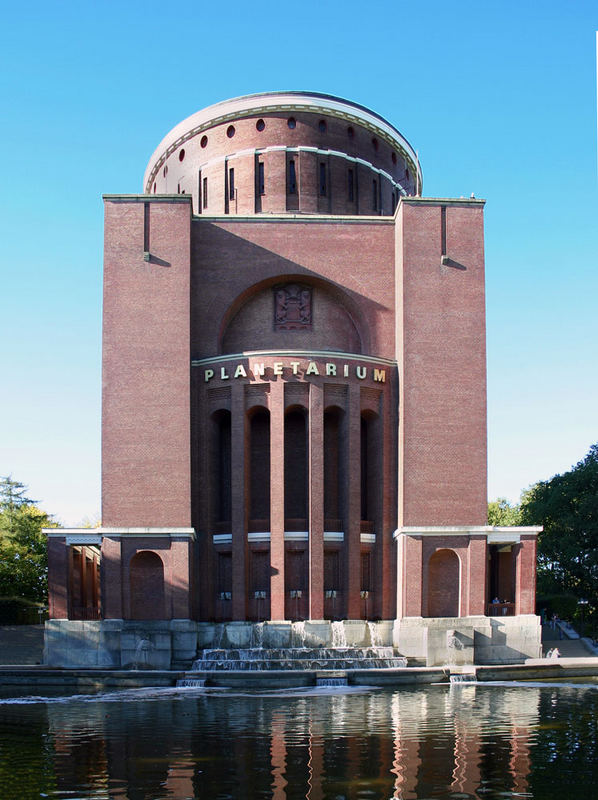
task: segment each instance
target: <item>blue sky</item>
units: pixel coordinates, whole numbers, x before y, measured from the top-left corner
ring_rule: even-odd
[[[420,153],[426,195],[486,197],[489,431],[489,496],[517,500],[522,488],[570,468],[597,441],[598,219],[596,144],[596,38],[598,6],[589,0],[529,2],[436,2],[305,2],[287,8],[279,2],[169,5],[148,0],[10,3],[0,0],[3,24],[0,33],[0,150],[4,153],[0,193],[2,385],[0,396],[0,471],[26,483],[44,508],[69,526],[100,515],[101,270],[103,225],[101,193],[140,192],[146,161],[164,135],[179,121],[208,104],[247,93],[285,88],[330,92],[366,105],[394,123]]]

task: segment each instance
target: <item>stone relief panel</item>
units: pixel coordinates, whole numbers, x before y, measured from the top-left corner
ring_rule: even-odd
[[[312,330],[312,290],[309,286],[294,283],[274,287],[274,330]]]

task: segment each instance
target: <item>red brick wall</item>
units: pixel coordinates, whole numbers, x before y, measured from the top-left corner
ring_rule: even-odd
[[[486,371],[483,236],[482,204],[476,202],[409,200],[402,203],[397,218],[397,264],[399,279],[397,290],[397,356],[400,367],[401,402],[400,411],[400,525],[459,525],[486,524]],[[442,266],[442,206],[446,207],[446,253],[455,266]]]
[[[144,262],[144,198],[118,199],[106,198],[104,288],[102,454],[103,499],[102,520],[106,526],[188,526],[190,522],[190,399],[189,358],[190,205],[180,198],[152,201],[149,205],[149,250],[152,260]]]
[[[388,143],[378,136],[378,148],[374,148],[372,132],[356,123],[352,123],[319,113],[281,111],[277,113],[259,115],[213,125],[186,141],[171,155],[160,169],[154,182],[156,193],[174,193],[180,190],[192,195],[195,213],[224,214],[225,169],[234,167],[238,201],[237,207],[231,205],[226,213],[282,212],[298,207],[292,202],[287,205],[286,184],[286,156],[284,150],[272,150],[258,154],[265,168],[265,192],[255,209],[255,157],[235,154],[248,150],[260,151],[275,147],[293,148],[304,147],[343,153],[352,158],[359,157],[399,181],[409,194],[415,193],[414,174],[407,177],[404,158]],[[301,211],[310,213],[363,214],[392,214],[390,181],[364,164],[357,165],[343,157],[303,151],[294,153],[297,172],[297,187]],[[209,201],[206,209],[199,209],[198,177],[200,169],[202,177],[208,177]],[[322,197],[319,192],[319,165],[322,160],[328,165],[327,194]],[[355,203],[350,203],[347,194],[347,167],[355,170]],[[381,190],[382,204],[374,211],[371,201],[373,179],[378,180]],[[296,119],[296,128],[290,129],[286,121],[291,115]],[[265,127],[261,132],[256,129],[257,119],[264,119]],[[235,131],[233,138],[226,135],[232,123]],[[320,131],[319,122],[326,120],[326,131]],[[348,136],[349,126],[353,131],[353,137]]]
[[[270,222],[225,220],[221,222],[193,220],[192,330],[192,354],[194,358],[210,357],[221,352],[220,338],[234,316],[252,295],[288,278],[322,286],[328,298],[336,300],[349,316],[361,338],[362,353],[394,358],[394,224],[392,220],[340,224],[320,219],[312,221],[295,221],[279,219]],[[266,320],[257,306],[252,320],[246,310],[243,324],[250,335],[253,330],[272,330],[271,305]],[[329,317],[324,317],[324,325],[335,324]],[[333,336],[335,331],[328,327],[328,335]],[[278,347],[273,336],[271,347]],[[287,340],[283,347],[294,347]],[[343,319],[343,332],[348,327]],[[305,346],[305,341],[294,346]]]

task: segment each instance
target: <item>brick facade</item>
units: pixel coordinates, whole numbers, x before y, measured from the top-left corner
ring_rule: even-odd
[[[103,522],[98,592],[82,593],[84,532],[50,540],[50,584],[54,618],[74,617],[68,592],[91,598],[102,618],[219,621],[382,619],[486,615],[493,590],[518,614],[533,613],[535,532],[494,534],[486,525],[486,410],[483,200],[422,198],[420,165],[408,141],[384,119],[360,106],[328,96],[291,93],[244,97],[208,108],[181,123],[161,142],[146,170],[143,195],[106,195],[103,366]],[[68,552],[78,546],[77,562]]]

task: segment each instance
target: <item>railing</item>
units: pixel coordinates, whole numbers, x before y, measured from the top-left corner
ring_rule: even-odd
[[[72,606],[71,609],[70,620],[81,620],[86,621],[102,619],[99,608],[79,606]]]
[[[515,604],[511,602],[500,602],[498,603],[494,602],[487,605],[487,615],[495,617],[500,616],[515,616]]]

